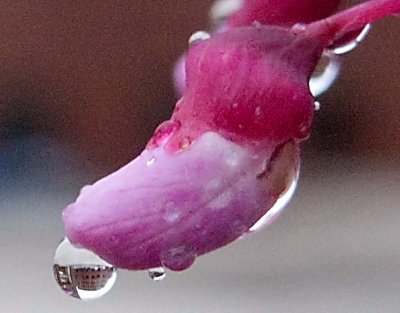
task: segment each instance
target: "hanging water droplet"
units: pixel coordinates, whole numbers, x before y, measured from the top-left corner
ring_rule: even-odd
[[[148,270],[148,274],[150,278],[154,281],[159,281],[163,280],[166,276],[166,275],[165,271],[163,267],[156,267],[158,268],[153,268]]]
[[[255,223],[249,230],[250,234],[251,233],[258,231],[264,228],[273,222],[279,215],[282,211],[288,204],[291,200],[294,194],[297,187],[298,181],[298,174],[296,178],[292,183],[289,188],[276,202],[273,207],[268,210],[266,214]]]
[[[297,185],[299,174],[299,166],[300,158],[298,144],[293,141],[289,141],[275,151],[265,172],[260,175],[258,179],[263,179],[265,183],[267,193],[278,195],[278,198],[273,206],[249,229],[249,233],[252,233],[261,229],[273,222],[290,201],[295,191]]]
[[[179,246],[167,248],[161,252],[160,257],[161,262],[163,266],[171,270],[176,271],[181,271],[186,269],[190,267],[195,261],[196,255],[190,246],[184,245],[177,245]]]
[[[189,41],[188,40],[189,45],[193,45],[194,44],[208,39],[211,37],[209,33],[205,31],[197,31],[190,36]]]
[[[57,283],[65,293],[73,297],[83,300],[93,300],[99,298],[108,292],[113,286],[116,280],[117,275],[116,268],[106,262],[90,251],[85,249],[74,247],[66,237],[58,246],[55,253],[53,269],[55,278]]]
[[[371,28],[371,24],[367,24],[356,37],[350,40],[349,42],[345,42],[344,44],[337,46],[332,49],[332,52],[337,55],[340,55],[345,54],[352,51],[353,50],[363,41],[370,30]]]
[[[319,96],[328,90],[333,84],[338,76],[340,72],[340,62],[338,57],[326,51],[322,56],[318,64],[317,65],[315,70],[310,79],[309,84],[310,90],[313,96],[315,97]]]
[[[320,107],[321,105],[319,101],[315,101],[314,104],[314,110],[316,111],[320,110]]]

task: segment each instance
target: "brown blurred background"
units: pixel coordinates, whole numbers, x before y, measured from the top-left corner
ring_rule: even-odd
[[[40,133],[57,139],[76,151],[77,155],[98,170],[107,172],[116,168],[133,158],[142,148],[159,122],[168,118],[176,101],[171,82],[171,72],[175,60],[186,48],[187,39],[194,30],[209,28],[208,11],[212,1],[1,1],[0,6],[0,18],[2,22],[0,33],[0,139],[30,133]],[[392,19],[376,24],[364,43],[355,51],[345,57],[342,73],[334,88],[321,99],[322,108],[317,117],[311,142],[313,151],[318,149],[370,154],[377,152],[397,154],[400,148],[400,109],[398,98],[400,83],[399,41],[400,35],[399,20]]]
[[[261,234],[237,243],[199,260],[193,269],[178,275],[169,275],[161,285],[155,284],[139,273],[122,273],[120,281],[110,295],[91,305],[75,302],[63,295],[52,280],[51,266],[54,249],[63,233],[60,209],[73,200],[81,186],[114,170],[135,157],[142,149],[158,124],[169,117],[176,101],[171,81],[171,73],[175,60],[186,48],[188,39],[192,31],[209,28],[208,12],[212,1],[155,0],[149,1],[76,1],[2,0],[0,4],[0,262],[0,312],[86,312],[291,312],[374,312],[400,312],[399,238],[400,234],[399,190],[400,116],[400,19],[392,18],[375,24],[364,42],[353,52],[344,57],[341,75],[333,88],[320,98],[321,110],[317,112],[312,136],[303,146],[303,171],[298,192],[290,207],[279,220]]]

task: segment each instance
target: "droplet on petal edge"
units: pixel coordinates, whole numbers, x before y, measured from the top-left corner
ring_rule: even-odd
[[[290,187],[276,202],[273,207],[269,209],[265,215],[260,219],[249,229],[249,233],[253,233],[259,231],[263,229],[267,226],[274,222],[279,215],[292,199],[297,187],[298,183],[298,179],[299,175],[298,174],[296,178],[292,183]]]
[[[168,248],[163,251],[160,256],[160,259],[163,266],[173,271],[182,271],[188,268],[195,262],[196,256],[190,247],[185,245],[181,245],[174,247]]]
[[[90,185],[84,185],[80,190],[79,194],[83,194],[85,192],[92,186]]]
[[[56,282],[65,293],[75,298],[82,300],[94,300],[101,297],[111,290],[117,278],[117,271],[115,267],[101,259],[95,254],[88,250],[74,247],[66,237],[58,246],[55,253],[53,269]]]
[[[211,37],[210,33],[209,33],[205,31],[198,31],[194,33],[190,36],[190,37],[188,41],[189,45],[192,45],[202,41],[207,40]]]
[[[267,188],[267,192],[278,192],[279,197],[273,206],[249,229],[249,233],[253,233],[262,229],[273,222],[288,204],[292,198],[296,189],[299,176],[299,154],[297,144],[292,141],[290,141],[275,151],[275,156],[271,161],[266,173],[261,178],[265,180]]]
[[[315,70],[310,79],[309,84],[310,90],[313,96],[316,97],[321,95],[327,91],[333,84],[338,76],[340,72],[340,62],[338,57],[326,51],[321,58]]]
[[[156,267],[158,268],[153,268],[148,270],[148,274],[150,278],[154,281],[159,281],[163,280],[166,276],[166,275],[165,271],[163,267]]]

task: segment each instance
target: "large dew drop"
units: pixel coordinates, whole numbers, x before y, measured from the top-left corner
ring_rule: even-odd
[[[73,297],[83,300],[94,300],[101,297],[109,291],[113,286],[116,280],[117,275],[116,268],[111,265],[100,258],[95,254],[88,250],[74,247],[66,237],[59,245],[56,250],[53,269],[56,282],[65,293]]]

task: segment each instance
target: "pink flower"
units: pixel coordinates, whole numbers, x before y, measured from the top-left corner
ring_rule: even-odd
[[[122,268],[134,270],[164,266],[173,270],[183,270],[190,266],[198,256],[222,247],[243,235],[266,213],[287,190],[296,178],[299,164],[299,142],[308,136],[312,120],[314,107],[308,85],[308,81],[324,49],[339,39],[371,22],[400,11],[400,0],[373,0],[319,21],[290,27],[269,26],[260,24],[244,27],[237,27],[214,35],[209,39],[193,44],[189,51],[186,64],[187,80],[184,95],[178,102],[170,121],[161,124],[143,153],[132,162],[86,189],[75,202],[66,208],[63,215],[67,235],[71,242],[93,251],[108,262]]]
[[[249,26],[255,22],[265,25],[287,26],[288,27],[298,23],[308,23],[328,16],[336,11],[341,1],[339,0],[247,0],[231,0],[231,6],[236,7],[231,15],[227,17],[227,20],[219,27],[217,31],[225,31],[234,27],[245,26]],[[183,94],[186,84],[185,62],[186,54],[183,54],[178,60],[174,69],[173,79],[176,92],[180,97]],[[350,41],[354,35],[347,40]]]

